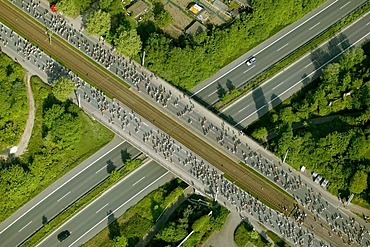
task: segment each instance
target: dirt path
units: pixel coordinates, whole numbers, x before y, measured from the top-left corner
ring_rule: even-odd
[[[24,79],[26,86],[27,96],[29,109],[28,113],[28,117],[25,130],[24,131],[18,144],[18,148],[15,154],[15,156],[19,156],[21,155],[25,152],[29,142],[31,136],[34,123],[35,113],[35,108],[33,94],[30,81],[31,75],[30,76],[28,72],[25,72]]]

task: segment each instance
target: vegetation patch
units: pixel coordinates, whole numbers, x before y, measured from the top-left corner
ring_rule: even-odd
[[[193,231],[192,235],[184,242],[182,246],[202,246],[215,230],[220,230],[223,226],[229,213],[229,211],[215,202],[198,195],[191,195],[188,200],[181,204],[171,216],[169,220],[160,230],[148,245],[149,246],[176,246],[188,236]]]
[[[18,159],[14,159],[10,164],[3,164],[0,173],[0,193],[3,195],[0,200],[0,222],[8,217],[24,204],[81,162],[94,153],[110,141],[113,137],[113,133],[100,124],[89,117],[75,105],[68,101],[62,103],[55,98],[51,92],[51,88],[43,83],[39,78],[32,77],[31,80],[36,109],[34,126],[29,144],[27,148],[28,152]]]
[[[254,246],[259,247],[273,247],[274,245],[275,244],[271,243],[261,236],[258,232],[254,230],[253,226],[243,221],[236,229],[234,233],[234,240],[237,246],[240,247],[245,247],[248,243],[252,243]]]
[[[277,235],[273,232],[268,230],[266,233],[267,235],[275,244],[276,245],[280,247],[289,247],[289,244],[283,240]]]
[[[9,148],[17,145],[24,130],[26,124],[28,113],[28,107],[25,83],[23,82],[24,72],[23,68],[3,53],[0,53],[0,152],[5,148]]]
[[[353,202],[358,202],[364,206],[369,206],[369,187],[370,159],[368,155],[370,148],[370,84],[369,80],[370,72],[369,67],[370,59],[365,55],[363,49],[351,49],[343,55],[338,63],[332,63],[325,68],[321,77],[306,88],[296,94],[271,111],[249,127],[246,131],[251,136],[266,140],[265,146],[282,158],[288,150],[287,162],[297,169],[305,165],[310,171],[314,171],[330,181],[328,190],[335,195],[341,194],[341,197],[348,197],[352,192],[356,195]],[[260,133],[268,133],[268,136],[261,136]]]
[[[135,205],[128,210],[121,216],[116,219],[113,223],[98,234],[84,245],[85,247],[90,246],[98,247],[115,246],[135,246],[151,228],[155,223],[166,207],[167,207],[177,201],[182,194],[187,185],[179,179],[175,179],[152,192]]]

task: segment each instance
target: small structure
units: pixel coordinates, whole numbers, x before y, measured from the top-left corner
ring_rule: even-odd
[[[249,0],[237,0],[235,1],[241,5],[241,6],[245,7],[252,8],[251,5],[251,1]]]
[[[226,12],[228,10],[228,6],[219,0],[214,0],[213,5],[214,6],[220,11]]]
[[[301,166],[301,167],[300,171],[303,172],[305,172],[306,168],[305,166]]]
[[[142,15],[147,13],[149,9],[149,7],[144,1],[140,0],[136,2],[128,8],[127,9],[127,14],[131,16],[136,19]]]
[[[193,4],[189,9],[189,10],[197,19],[203,23],[209,19],[209,15],[207,11],[204,8],[197,4]]]
[[[204,25],[197,21],[194,22],[194,23],[185,30],[185,33],[189,35],[194,36],[207,30],[207,29]]]

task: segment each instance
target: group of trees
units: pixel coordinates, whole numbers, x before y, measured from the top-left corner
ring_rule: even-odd
[[[20,138],[24,130],[28,114],[28,108],[25,83],[23,81],[23,71],[22,67],[14,62],[8,57],[2,53],[0,53],[0,151],[5,148],[17,145]]]
[[[54,1],[54,0],[51,2],[56,2],[56,6],[57,10],[68,16],[75,17],[87,10],[91,5],[93,1],[91,0],[60,0]]]
[[[256,138],[261,140],[266,138],[270,130],[276,136],[267,143],[268,147],[282,158],[289,149],[287,161],[297,169],[301,166],[306,166],[309,170],[317,172],[330,181],[329,190],[335,194],[339,192],[343,195],[349,193],[361,195],[368,200],[368,190],[370,167],[370,86],[369,78],[370,74],[369,66],[370,62],[361,48],[350,50],[344,54],[338,63],[332,63],[325,68],[321,77],[311,89],[300,92],[281,106],[271,112],[260,121],[247,130]],[[327,115],[332,117],[326,119]]]
[[[234,236],[234,240],[237,246],[239,247],[243,247],[247,245],[250,241],[253,245],[257,246],[270,247],[274,246],[274,243],[271,243],[264,238],[255,230],[254,230],[253,226],[244,221],[235,229]]]

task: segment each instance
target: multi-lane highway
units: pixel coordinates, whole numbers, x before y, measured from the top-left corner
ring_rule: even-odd
[[[128,209],[135,204],[152,191],[169,181],[174,177],[171,173],[159,165],[155,162],[151,160],[143,165],[133,173],[117,184],[66,222],[54,232],[36,246],[80,246],[99,232]],[[64,230],[69,230],[71,234],[67,239],[60,243],[57,238],[57,235]]]
[[[369,39],[370,35],[370,14],[368,14],[347,28],[339,34],[332,38],[324,45],[314,50],[292,65],[250,93],[244,96],[223,110],[222,114],[228,119],[240,128],[244,128],[274,107],[291,96],[320,75],[321,69],[328,64],[335,61],[347,50],[354,46],[359,46]]]
[[[90,157],[69,173],[62,177],[54,184],[40,194],[7,219],[0,224],[0,246],[17,246],[54,217],[99,183],[108,177],[110,172],[114,169],[118,169],[122,167],[125,159],[133,159],[140,154],[140,151],[128,143],[119,138],[115,138],[111,143]]]
[[[330,0],[317,9],[313,11],[308,15],[297,22],[286,28],[266,41],[254,48],[246,54],[219,71],[219,72],[191,90],[192,96],[208,105],[212,105],[220,100],[220,94],[222,91],[227,92],[232,88],[236,88],[240,87],[282,59],[341,19],[352,11],[366,2],[366,0],[349,1],[347,0]],[[249,66],[245,62],[249,56],[256,56],[256,62]],[[360,29],[367,29],[363,27]]]

